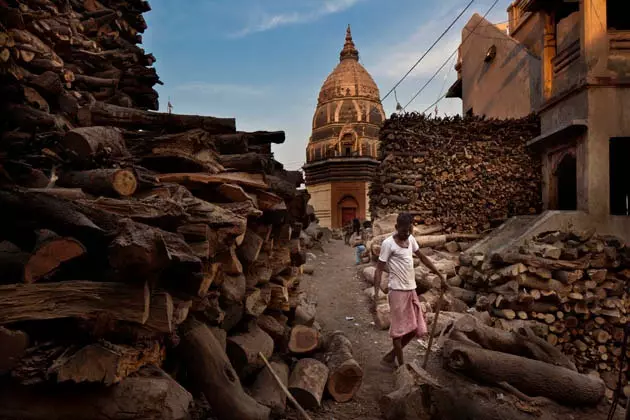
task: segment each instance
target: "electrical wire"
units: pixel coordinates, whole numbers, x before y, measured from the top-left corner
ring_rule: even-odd
[[[431,77],[413,96],[409,101],[403,108],[403,110],[407,110],[406,109],[435,78],[440,72],[448,63],[459,51],[459,46],[445,61]],[[464,44],[477,28],[485,19],[494,8],[498,4],[499,0],[495,0],[493,3],[483,16],[475,26],[464,39],[460,45]]]
[[[403,82],[427,55],[437,44],[450,30],[461,17],[470,7],[474,2],[476,0],[471,0],[468,4],[451,23],[434,42],[407,72],[390,90],[386,95],[381,98],[381,103],[394,92],[397,87]]]

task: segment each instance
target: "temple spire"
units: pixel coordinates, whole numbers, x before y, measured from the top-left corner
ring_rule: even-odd
[[[346,33],[345,41],[344,46],[340,54],[340,61],[347,59],[353,59],[358,61],[359,53],[354,44],[352,37],[350,25],[348,25]]]

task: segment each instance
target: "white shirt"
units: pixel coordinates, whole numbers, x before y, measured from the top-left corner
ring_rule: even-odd
[[[392,290],[416,290],[415,274],[413,262],[413,254],[418,251],[419,246],[414,237],[410,235],[408,239],[409,245],[407,248],[400,247],[396,242],[393,235],[384,240],[381,246],[379,261],[387,263],[389,271],[389,278],[388,287]]]

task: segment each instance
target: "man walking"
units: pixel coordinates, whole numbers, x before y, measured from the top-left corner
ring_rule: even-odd
[[[413,265],[413,256],[415,255],[433,272],[441,279],[442,288],[448,288],[445,278],[434,265],[420,250],[418,243],[412,235],[413,219],[409,213],[401,213],[396,220],[396,233],[383,241],[375,276],[374,288],[376,301],[379,293],[382,274],[386,267],[389,269],[388,298],[390,309],[390,336],[393,341],[393,349],[383,357],[383,361],[391,366],[397,359],[398,365],[404,364],[403,355],[403,348],[415,337],[424,337],[427,333],[427,328],[416,291],[415,273]]]

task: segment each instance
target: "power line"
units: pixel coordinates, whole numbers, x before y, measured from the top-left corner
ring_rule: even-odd
[[[434,42],[407,72],[393,87],[382,99],[381,97],[381,104],[393,92],[409,75],[436,45],[447,33],[470,7],[474,2],[476,0],[471,0],[468,4]]]
[[[406,109],[435,78],[454,56],[458,53],[459,46],[445,61],[440,67],[422,87],[420,88],[403,108],[403,110],[407,110]],[[485,19],[494,8],[500,0],[495,0],[488,10],[487,10],[482,19],[480,19],[475,26],[463,40],[460,45],[464,44],[477,28]]]

